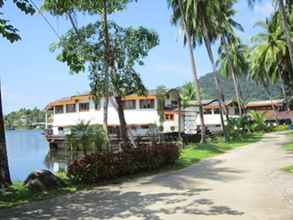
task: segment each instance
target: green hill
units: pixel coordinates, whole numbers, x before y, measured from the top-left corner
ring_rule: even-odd
[[[254,81],[250,80],[243,76],[240,80],[241,91],[243,100],[246,101],[260,100],[264,100],[268,99],[268,98],[265,91],[262,87],[257,85]],[[200,83],[204,93],[205,98],[217,98],[217,90],[216,90],[214,78],[212,73],[210,73],[200,78]],[[222,77],[221,76],[220,80],[222,87],[224,91],[225,98],[226,100],[233,99],[235,96],[234,86],[232,80],[227,80]],[[274,98],[278,98],[282,97],[281,94],[281,88],[279,84],[276,85],[271,87],[270,89]]]

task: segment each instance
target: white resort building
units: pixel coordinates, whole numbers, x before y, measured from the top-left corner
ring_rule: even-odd
[[[132,129],[135,135],[144,135],[149,128],[154,126],[161,127],[161,131],[165,133],[178,132],[182,132],[190,134],[196,134],[200,125],[200,121],[198,113],[198,108],[196,102],[191,102],[188,107],[182,108],[178,105],[179,102],[177,90],[173,89],[168,92],[165,98],[163,112],[164,119],[160,121],[160,114],[158,110],[158,104],[159,100],[155,91],[150,91],[147,96],[130,95],[123,98],[123,103],[126,122],[128,127]],[[51,136],[60,137],[64,136],[71,126],[73,126],[81,122],[89,122],[92,124],[103,124],[103,99],[95,101],[91,95],[87,94],[80,95],[63,98],[49,103],[45,109],[48,113],[47,122],[50,126],[51,130]],[[205,123],[210,131],[221,131],[219,109],[219,105],[215,102],[208,104],[211,101],[203,101],[204,107],[204,115]],[[115,133],[119,125],[119,120],[118,115],[111,98],[110,100],[108,110],[108,117],[109,131]],[[232,102],[227,104],[229,107],[229,114],[234,115],[237,113],[235,108],[236,104]]]

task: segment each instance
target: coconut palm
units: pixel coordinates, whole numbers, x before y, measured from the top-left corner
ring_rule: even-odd
[[[189,102],[189,101],[193,100],[196,100],[197,99],[195,90],[194,85],[190,82],[189,82],[185,84],[181,87],[180,91],[180,95],[181,103],[183,107],[187,107]]]
[[[232,39],[228,38],[228,42],[227,44],[226,38],[222,37],[221,40],[221,45],[219,49],[219,57],[218,61],[219,67],[219,71],[224,77],[228,79],[232,79],[233,81],[235,93],[238,105],[240,117],[242,115],[241,92],[239,83],[239,79],[242,75],[248,71],[247,52],[248,49],[246,45],[242,44],[239,39],[234,36]]]
[[[192,2],[191,0],[187,0],[183,1],[179,0],[168,0],[169,5],[172,9],[173,13],[172,17],[177,19],[172,19],[174,25],[180,24],[182,29],[184,33],[184,40],[185,44],[187,44],[191,61],[192,71],[193,81],[196,91],[197,95],[197,99],[199,108],[199,112],[201,124],[201,143],[205,143],[206,141],[206,130],[204,122],[203,110],[202,105],[202,98],[200,84],[198,79],[195,56],[193,52],[192,37],[191,28],[192,26],[190,21],[189,16],[186,12],[186,7],[188,2]]]
[[[290,14],[292,11],[293,1],[291,0],[273,0],[278,9],[278,11],[276,11],[280,13],[280,15],[284,33],[285,34],[286,42],[288,48],[288,52],[289,56],[291,69],[293,70],[293,45],[291,39],[292,38],[289,24],[291,23],[289,20]],[[260,0],[247,0],[250,6],[252,6],[258,1],[262,1]]]
[[[279,25],[277,16],[274,16],[270,19],[268,19],[264,22],[259,22],[256,24],[264,30],[252,38],[254,45],[252,52],[251,61],[251,70],[250,74],[252,79],[262,79],[269,78],[271,83],[274,84],[279,81],[284,82],[286,87],[286,91],[284,94],[284,98],[287,102],[287,93],[291,93],[290,89],[292,86],[292,72],[291,68],[288,48]]]
[[[219,76],[212,48],[212,44],[228,29],[235,24],[238,24],[230,17],[235,13],[230,13],[229,9],[231,10],[236,0],[231,0],[199,1],[195,1],[187,0],[182,2],[185,4],[185,13],[191,20],[191,35],[193,46],[204,44],[207,50],[210,62],[211,62],[214,75],[215,83],[218,93],[218,98],[220,102],[221,112],[220,110],[221,122],[224,133],[225,139],[226,141],[228,137],[226,131],[223,116],[223,112],[225,112],[228,119],[228,111],[225,105],[223,90],[220,84]],[[230,23],[228,27],[224,26],[222,22],[223,18],[225,18],[228,17]],[[179,17],[174,16],[173,19],[176,22]],[[227,11],[231,14],[226,14]]]

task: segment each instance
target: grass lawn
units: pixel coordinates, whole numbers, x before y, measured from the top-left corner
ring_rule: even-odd
[[[226,143],[222,140],[224,139],[220,139],[212,141],[206,144],[192,144],[185,146],[185,148],[181,151],[181,155],[179,159],[176,163],[176,169],[180,169],[189,166],[194,163],[198,162],[203,159],[227,152],[227,151],[247,145],[251,143],[254,143],[258,141],[263,137],[263,133],[253,133],[255,134],[248,135],[236,141],[237,140]]]
[[[69,181],[65,176],[65,174],[57,174],[64,180],[65,184],[64,187],[61,188],[57,190],[43,193],[32,193],[28,188],[24,186],[22,182],[16,182],[6,190],[0,190],[0,209],[3,208],[7,208],[27,203],[32,201],[41,200],[48,198],[51,198],[62,194],[75,192],[80,189],[80,187],[72,184]]]
[[[285,171],[293,174],[293,165],[289,166],[283,168],[281,169]]]
[[[293,143],[290,143],[282,145],[283,146],[281,147],[287,151],[293,151]]]

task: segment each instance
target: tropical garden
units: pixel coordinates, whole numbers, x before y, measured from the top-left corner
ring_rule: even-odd
[[[264,88],[268,99],[272,100],[271,85],[282,84],[282,95],[289,110],[293,90],[293,51],[292,40],[293,25],[292,1],[274,0],[275,11],[272,16],[256,23],[263,31],[253,36],[249,45],[245,45],[238,35],[244,29],[235,19],[236,12],[234,8],[237,0],[168,0],[172,24],[183,32],[183,43],[189,55],[193,80],[180,88],[181,106],[187,106],[190,100],[195,100],[199,111],[200,125],[200,141],[196,143],[169,142],[159,141],[159,143],[148,145],[139,145],[134,141],[134,137],[126,122],[122,103],[123,97],[133,93],[143,96],[148,92],[137,70],[138,66],[144,65],[144,60],[159,43],[159,37],[157,33],[144,27],[125,27],[109,19],[110,15],[125,10],[128,4],[137,4],[134,0],[44,0],[40,10],[30,0],[14,0],[16,8],[31,16],[38,10],[53,16],[64,16],[70,24],[71,29],[64,33],[49,48],[57,54],[57,60],[65,64],[72,74],[88,73],[91,95],[97,100],[102,98],[106,100],[102,108],[107,109],[110,102],[114,104],[119,116],[121,140],[121,151],[115,152],[109,141],[108,120],[108,111],[104,111],[102,127],[84,122],[72,128],[71,134],[66,137],[66,145],[69,150],[76,149],[83,152],[82,159],[73,161],[69,166],[66,174],[59,174],[60,182],[57,192],[72,192],[88,184],[93,185],[98,184],[122,177],[156,171],[166,167],[174,169],[182,168],[198,161],[259,140],[263,133],[285,128],[266,123],[262,113],[245,111],[240,84],[240,79],[245,76]],[[198,75],[196,51],[201,45],[205,48],[213,71],[212,75],[217,93],[217,101],[220,107],[221,125],[224,134],[217,136],[208,136],[204,118],[203,103],[204,96]],[[12,185],[8,165],[2,105],[0,97],[0,187],[9,192],[2,197],[11,205],[17,204],[21,201],[29,201],[39,197],[22,185]],[[239,114],[238,118],[230,118],[220,78],[232,79]],[[0,35],[12,43],[21,39],[19,32],[0,12]],[[78,27],[76,14],[95,17],[96,21]],[[158,96],[164,97],[167,88],[160,87]],[[253,8],[255,1],[247,0],[247,4]],[[0,0],[0,9],[6,1]]]

